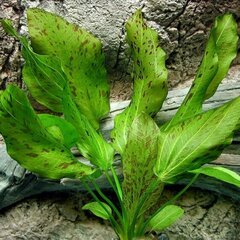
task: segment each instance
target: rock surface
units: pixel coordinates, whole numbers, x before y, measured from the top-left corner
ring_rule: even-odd
[[[0,239],[9,240],[15,240],[19,239],[24,240],[105,240],[115,237],[114,233],[110,227],[100,222],[81,211],[81,207],[83,206],[84,198],[86,202],[87,196],[72,196],[64,194],[45,194],[37,198],[33,198],[23,202],[1,213],[0,214]]]
[[[21,82],[20,78],[21,74],[21,62],[19,45],[13,38],[8,36],[4,31],[0,23],[0,89],[5,89],[7,83],[14,82],[21,86]],[[0,19],[5,18],[11,19],[13,21],[14,25],[17,29],[19,28],[20,18],[23,12],[19,3],[19,1],[15,0],[0,0]]]
[[[171,227],[165,232],[170,240],[218,240],[222,239],[229,240],[236,240],[240,239],[240,221],[239,217],[240,211],[240,207],[239,202],[233,202],[229,199],[217,196],[205,191],[201,191],[191,190],[184,196],[179,200],[179,205],[183,207],[185,211],[185,214],[180,221]]]
[[[95,218],[88,212],[82,212],[81,207],[91,199],[88,195],[56,193],[49,194],[45,194],[29,199],[1,212],[0,215],[0,239],[9,240],[15,240],[19,239],[24,240],[110,240],[117,239],[111,227],[106,224],[108,223]],[[240,240],[240,218],[239,220],[240,208],[239,203],[234,203],[229,199],[213,195],[212,193],[191,189],[188,194],[180,199],[178,204],[183,207],[186,213],[184,217],[161,235],[159,239],[172,240],[218,240],[222,239],[227,240]],[[165,196],[169,197],[176,189],[170,191],[166,191]]]

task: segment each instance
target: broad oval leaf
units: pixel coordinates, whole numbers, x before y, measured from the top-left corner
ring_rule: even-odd
[[[112,212],[111,208],[105,203],[103,202],[101,202],[101,204],[98,202],[93,202],[85,204],[82,208],[84,210],[88,210],[90,211],[95,215],[105,220],[106,220],[110,219]]]
[[[65,177],[72,178],[78,178],[95,173],[92,168],[81,163],[75,159],[70,150],[50,135],[42,124],[38,117],[35,113],[25,95],[19,88],[12,85],[9,85],[5,91],[0,95],[0,132],[4,137],[7,148],[8,154],[22,166],[30,171],[35,173],[43,177],[51,179],[60,179]]]
[[[233,134],[240,126],[240,97],[239,97],[229,102],[218,108],[196,115],[193,117],[185,120],[167,129],[160,129],[158,146],[159,150],[157,161],[154,169],[156,174],[161,181],[170,183],[174,182],[176,177],[190,170],[198,168],[202,165],[215,159],[220,155],[224,147],[231,143]]]
[[[180,218],[183,216],[184,212],[184,211],[181,207],[174,205],[168,205],[165,207],[158,213],[153,217],[152,217],[150,221],[149,220],[148,229],[151,231],[162,231],[173,224]]]
[[[203,174],[209,176],[236,186],[239,187],[240,187],[240,175],[239,175],[233,171],[226,168],[216,166],[212,167],[209,167],[205,166],[191,171],[189,172],[197,174]]]
[[[123,167],[123,172],[124,180],[122,185],[123,193],[123,199],[124,205],[128,214],[129,219],[132,220],[140,200],[143,195],[148,188],[153,182],[157,182],[157,179],[153,172],[153,168],[155,164],[157,156],[157,142],[159,129],[158,127],[151,117],[144,113],[142,113],[136,117],[131,126],[128,137],[127,145],[122,157]],[[160,184],[152,194],[148,196],[148,199],[139,212],[139,216],[145,212],[156,203],[156,199],[160,198],[162,187]]]
[[[85,115],[80,112],[77,107],[71,96],[71,94],[67,86],[64,92],[63,101],[64,115],[65,119],[71,123],[76,128],[79,138],[76,144],[79,150],[84,157],[91,161],[91,163],[97,166],[103,170],[108,170],[112,164],[114,155],[114,150],[110,144],[103,138],[101,134],[97,132]]]
[[[78,141],[79,137],[76,129],[71,123],[60,117],[48,114],[38,114],[39,119],[41,123],[46,129],[54,138],[69,149]]]
[[[128,131],[135,117],[143,111],[153,117],[160,109],[167,94],[167,71],[165,65],[165,60],[166,56],[164,51],[159,46],[158,39],[158,35],[156,31],[148,27],[144,21],[141,11],[139,9],[126,23],[127,40],[132,52],[134,71],[133,75],[134,81],[134,91],[130,105],[120,114],[115,118],[114,125],[115,127],[111,134],[114,148],[120,153],[123,153],[127,140]]]
[[[104,56],[102,52],[102,46],[100,41],[91,34],[75,25],[68,22],[62,18],[53,14],[40,9],[33,9],[35,8],[27,10],[28,23],[28,27],[30,35],[32,47],[36,53],[52,56],[57,56],[60,60],[64,71],[69,82],[70,89],[73,95],[75,101],[80,112],[86,116],[95,128],[99,127],[98,121],[104,117],[109,111],[109,86],[106,75],[106,70],[104,66]]]
[[[215,23],[211,30],[211,31],[204,54],[201,64],[198,69],[196,76],[192,85],[182,104],[181,105],[176,114],[169,123],[164,126],[167,128],[185,119],[201,112],[203,102],[214,94],[218,86],[227,73],[229,68],[232,61],[235,57],[237,53],[237,45],[238,39],[237,26],[236,22],[231,14],[226,14],[215,19]]]

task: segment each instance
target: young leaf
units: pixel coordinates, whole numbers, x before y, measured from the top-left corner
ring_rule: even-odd
[[[131,126],[128,137],[127,145],[122,157],[123,166],[123,170],[124,180],[122,185],[123,191],[123,201],[130,220],[132,220],[140,200],[146,190],[152,183],[158,181],[154,174],[153,169],[157,156],[157,141],[159,129],[155,122],[147,114],[143,113],[136,117]],[[143,206],[138,214],[139,216],[149,209],[156,201],[160,195],[162,188],[160,185],[150,196],[149,194],[147,201]]]
[[[59,60],[56,56],[40,55],[33,52],[26,38],[18,34],[13,27],[11,22],[8,20],[2,20],[2,24],[6,32],[10,34],[20,41],[23,47],[22,52],[25,62],[23,70],[23,79],[29,90],[31,94],[37,101],[51,110],[55,112],[62,112],[62,96],[63,88],[67,81],[66,77],[62,69],[61,64]]]
[[[110,219],[112,212],[111,208],[105,203],[103,202],[101,202],[101,204],[98,202],[93,202],[85,204],[82,208],[84,210],[88,210],[90,211],[95,215],[105,220],[106,220]]]
[[[104,117],[109,111],[109,86],[106,75],[106,71],[104,65],[104,59],[101,42],[91,34],[84,30],[77,27],[77,26],[66,21],[62,18],[53,14],[40,9],[33,9],[35,8],[27,10],[28,25],[32,46],[35,52],[46,55],[57,56],[60,60],[62,64],[62,67],[68,79],[70,88],[79,111],[84,114],[95,128],[98,128],[98,121]]]
[[[232,140],[232,136],[235,130],[239,129],[240,123],[240,97],[239,97],[220,107],[194,116],[194,117],[187,119],[165,130],[160,130],[158,148],[159,146],[159,151],[157,161],[154,169],[156,174],[162,182],[170,182],[170,183],[175,181],[175,177],[187,171],[198,168],[205,163],[212,161],[218,157],[225,146],[230,144]]]
[[[203,174],[208,176],[213,177],[220,180],[236,186],[239,187],[240,187],[240,175],[228,169],[221,167],[216,166],[212,167],[201,167],[201,168],[190,171],[192,173],[199,174]]]
[[[158,44],[158,35],[156,31],[149,28],[144,22],[141,11],[139,9],[128,21],[126,24],[127,40],[132,52],[134,71],[133,75],[134,81],[134,91],[130,105],[120,114],[115,119],[115,127],[111,134],[113,141],[113,145],[118,152],[122,154],[126,144],[128,132],[131,125],[135,117],[143,111],[153,117],[160,109],[167,94],[167,85],[166,81],[167,77],[167,71],[165,67],[165,54]]]
[[[238,41],[237,26],[236,22],[231,14],[226,14],[215,19],[215,23],[211,31],[210,35],[201,64],[198,70],[194,81],[190,89],[178,111],[171,121],[165,125],[169,127],[185,119],[201,112],[204,100],[212,96],[215,92],[222,79],[226,76],[230,65],[232,61],[235,57],[237,52],[237,43]]]
[[[76,128],[70,123],[64,119],[57,116],[46,114],[39,114],[38,116],[41,123],[50,134],[58,141],[69,149],[78,141],[79,137]]]
[[[64,115],[65,119],[71,123],[76,129],[79,136],[78,143],[77,141],[77,146],[79,150],[83,156],[91,161],[91,163],[99,167],[103,170],[108,170],[111,165],[113,161],[114,151],[111,145],[105,141],[101,134],[97,132],[89,121],[86,116],[79,112],[77,108],[75,103],[71,97],[71,94],[69,90],[66,85],[66,89],[64,91],[63,101]]]
[[[94,170],[87,166],[77,161],[71,153],[69,149],[52,137],[44,127],[32,108],[25,95],[20,89],[10,84],[0,97],[0,132],[4,137],[7,147],[8,154],[22,166],[30,171],[38,174],[42,177],[53,179],[58,179],[66,177],[73,178],[77,178],[92,174]]]
[[[182,208],[175,205],[168,205],[165,207],[149,221],[148,229],[151,231],[161,231],[165,229],[175,223],[178,219],[182,217],[184,213],[184,211]]]

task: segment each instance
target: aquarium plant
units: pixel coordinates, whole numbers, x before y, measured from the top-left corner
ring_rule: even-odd
[[[240,127],[240,96],[218,107],[207,111],[202,110],[204,101],[214,95],[220,82],[226,75],[232,61],[236,56],[238,39],[236,23],[233,16],[228,13],[216,18],[210,33],[202,60],[190,89],[174,117],[169,121],[160,125],[155,122],[155,116],[160,110],[168,92],[166,61],[166,54],[159,44],[157,32],[147,25],[139,9],[126,22],[126,39],[131,53],[132,61],[133,92],[130,104],[126,109],[116,116],[110,139],[105,139],[101,132],[101,121],[109,114],[110,106],[108,81],[101,41],[90,33],[54,14],[40,9],[27,9],[29,38],[21,35],[13,28],[10,20],[2,20],[2,25],[7,33],[16,38],[22,44],[22,55],[25,61],[22,71],[22,78],[31,96],[39,103],[49,109],[51,113],[37,113],[32,107],[25,91],[10,83],[5,90],[0,92],[0,132],[3,136],[7,147],[8,154],[22,166],[40,177],[53,180],[68,178],[80,180],[94,200],[83,206],[83,210],[88,210],[102,219],[109,220],[120,240],[139,239],[153,232],[161,232],[175,222],[184,214],[184,210],[176,204],[176,200],[187,190],[200,174],[210,176],[234,185],[240,188],[240,176],[231,170],[221,167],[205,165],[218,157],[226,146],[232,143],[233,135]],[[160,200],[165,187],[187,176],[191,179],[187,185],[171,199],[160,205]],[[117,201],[113,202],[103,191],[96,182],[102,174],[107,179],[115,194]],[[115,171],[115,157],[118,153],[120,157],[123,176],[123,182]],[[72,152],[74,146],[87,161],[80,162]]]

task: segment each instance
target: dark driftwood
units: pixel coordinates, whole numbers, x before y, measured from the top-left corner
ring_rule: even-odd
[[[50,181],[40,178],[24,169],[8,156],[4,144],[0,144],[0,209],[6,207],[27,197],[45,192],[62,191],[83,191],[84,189],[81,182],[68,179],[63,179],[60,181]],[[240,173],[240,137],[236,134],[232,145],[228,147],[220,157],[212,164],[215,165],[221,165],[229,168],[239,173]],[[228,184],[222,183],[214,179],[206,177],[200,177],[193,186],[209,190],[232,197],[237,200],[240,200],[240,188],[234,187]],[[170,91],[161,112],[157,113],[156,120],[159,123],[165,122],[171,118],[181,103],[188,89],[180,89],[176,90]],[[212,98],[205,103],[204,108],[207,109],[213,108],[240,95],[240,84],[226,84],[221,86],[220,86],[218,91],[213,98]],[[110,131],[113,127],[113,120],[114,116],[123,110],[129,103],[129,100],[124,102],[112,103],[111,108],[111,112],[108,118],[106,118],[102,125],[103,133],[107,139]],[[105,178],[103,177],[99,179],[99,185],[103,188],[108,188],[109,186]],[[118,161],[116,161],[116,167],[120,176],[121,174],[121,169]],[[189,179],[185,179],[177,184],[186,184]]]

